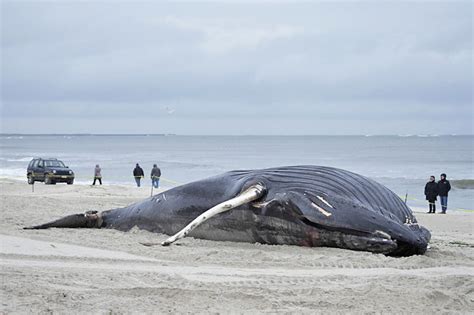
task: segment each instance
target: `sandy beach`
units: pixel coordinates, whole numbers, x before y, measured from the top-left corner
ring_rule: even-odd
[[[311,248],[208,241],[189,238],[180,240],[176,246],[164,247],[159,246],[145,247],[140,242],[161,242],[166,236],[135,229],[127,233],[104,229],[71,229],[23,230],[22,227],[42,223],[69,214],[124,206],[149,196],[150,187],[65,185],[47,186],[37,182],[34,193],[26,182],[1,179],[0,184],[1,210],[1,302],[0,313],[262,313],[450,313],[472,313],[474,306],[474,215],[467,213],[441,215],[417,214],[418,221],[432,231],[431,247],[425,255],[399,258],[375,254],[331,248]]]

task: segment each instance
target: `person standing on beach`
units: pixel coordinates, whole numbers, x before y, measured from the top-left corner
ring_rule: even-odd
[[[440,176],[440,181],[438,181],[438,193],[440,197],[440,201],[442,209],[441,215],[442,214],[446,214],[448,199],[448,192],[450,191],[451,187],[450,182],[446,179],[446,175],[447,174],[443,173]]]
[[[435,181],[435,176],[430,176],[430,179],[428,183],[426,183],[424,193],[429,203],[429,212],[427,213],[435,213],[436,209],[436,206],[435,201],[437,200],[438,190],[438,185]]]
[[[140,188],[140,184],[141,178],[145,177],[144,176],[144,172],[142,168],[140,167],[138,163],[136,163],[136,166],[133,171],[133,175],[135,179],[138,188],[139,186]]]
[[[92,185],[94,185],[96,184],[96,180],[98,180],[101,186],[102,184],[102,182],[101,177],[102,179],[101,173],[101,169],[98,163],[95,167],[94,172],[94,180]]]
[[[154,164],[152,169],[151,174],[152,184],[154,188],[158,188],[159,186],[159,181],[161,176],[161,172],[160,168],[157,167],[157,164]]]

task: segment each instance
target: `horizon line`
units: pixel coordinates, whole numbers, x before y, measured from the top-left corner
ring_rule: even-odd
[[[332,136],[336,137],[341,136],[368,137],[385,136],[408,137],[431,137],[454,136],[474,136],[474,134],[294,134],[290,135],[286,134],[186,134],[164,133],[0,133],[0,136],[217,136],[215,137],[224,136],[233,136],[237,137],[256,136],[279,137],[290,137],[313,136]]]

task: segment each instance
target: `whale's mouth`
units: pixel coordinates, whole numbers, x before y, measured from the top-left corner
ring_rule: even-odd
[[[362,231],[348,228],[328,226],[316,223],[304,217],[302,217],[301,222],[318,230],[318,238],[311,239],[314,234],[309,234],[309,244],[323,242],[325,246],[332,247],[341,247],[341,245],[349,249],[383,254],[396,257],[401,257],[424,254],[428,248],[411,243],[398,239],[394,239],[387,233],[383,231],[377,230],[373,232]]]
[[[302,218],[301,222],[313,228],[317,229],[318,233],[309,233],[308,238],[308,242],[310,246],[316,243],[321,243],[325,246],[330,247],[340,247],[342,246],[349,249],[363,251],[369,251],[374,253],[389,254],[393,253],[398,248],[398,244],[397,240],[393,240],[388,234],[382,231],[370,232],[356,230],[348,228],[327,226],[313,222],[306,218]],[[317,234],[317,238],[313,236]]]
[[[304,217],[300,220],[305,224],[318,229],[323,230],[334,232],[338,232],[357,236],[369,236],[373,233],[348,228],[340,227],[333,227],[316,223],[312,221],[305,217]]]

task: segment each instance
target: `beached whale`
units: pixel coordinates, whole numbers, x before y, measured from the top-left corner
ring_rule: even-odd
[[[168,245],[182,237],[189,236],[202,239],[270,244],[285,244],[305,246],[325,246],[402,256],[425,253],[431,236],[429,231],[418,224],[409,207],[393,192],[379,183],[360,175],[345,170],[319,166],[291,166],[257,170],[238,170],[176,187],[126,207],[99,212],[95,211],[72,215],[44,224],[26,229],[41,229],[53,227],[74,228],[109,228],[125,231],[135,227],[172,236],[161,244]]]

